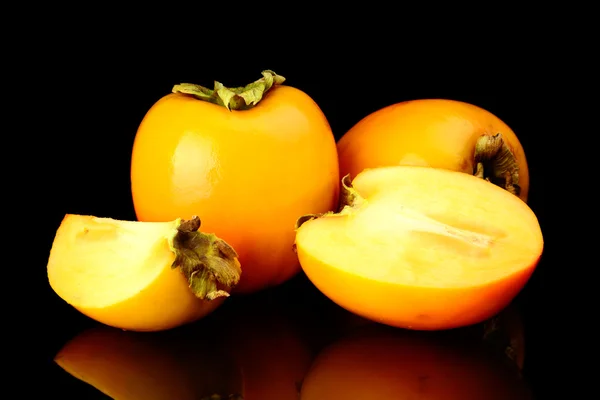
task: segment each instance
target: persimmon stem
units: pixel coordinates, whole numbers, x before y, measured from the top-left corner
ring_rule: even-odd
[[[190,95],[200,100],[223,106],[229,110],[247,110],[253,107],[260,102],[265,94],[272,88],[277,85],[281,85],[285,80],[284,76],[278,75],[273,71],[265,69],[262,73],[263,77],[245,86],[241,87],[227,88],[222,83],[215,81],[213,90],[199,85],[188,83],[182,83],[173,87],[172,92]]]
[[[342,212],[346,207],[357,207],[364,203],[364,199],[353,186],[352,183],[350,174],[348,174],[342,178],[341,183],[341,188],[338,208],[338,212]]]
[[[348,174],[341,179],[341,191],[337,210],[314,214],[306,214],[301,216],[296,220],[295,229],[297,229],[304,223],[310,220],[322,217],[326,215],[335,214],[343,215],[347,213],[350,209],[358,207],[366,201],[364,199],[352,185],[350,173]]]
[[[228,290],[236,286],[241,276],[241,270],[236,251],[227,243],[212,233],[204,233],[199,231],[202,222],[196,215],[189,220],[179,220],[178,225],[172,237],[169,238],[169,246],[176,255],[171,268],[179,268],[187,280],[192,291],[197,297],[203,300],[213,300],[217,298],[230,296]]]
[[[494,135],[483,135],[479,137],[476,143],[474,156],[475,166],[474,175],[480,178],[485,179],[503,188],[513,194],[519,196],[520,192],[519,179],[519,166],[513,153],[502,137],[501,132]]]

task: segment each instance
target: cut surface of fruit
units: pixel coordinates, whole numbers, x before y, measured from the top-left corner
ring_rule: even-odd
[[[477,323],[498,312],[522,289],[535,267],[543,249],[543,238],[536,216],[522,200],[487,181],[454,171],[414,166],[400,166],[364,170],[345,189],[357,196],[338,213],[325,214],[302,223],[297,230],[296,247],[303,269],[316,286],[338,304],[362,315],[405,327],[419,327],[423,329]]]
[[[65,240],[64,245],[54,247],[48,270],[50,281],[54,288],[73,300],[78,306],[96,308],[114,304],[125,300],[138,293],[163,272],[164,267],[174,262],[175,254],[170,251],[166,236],[170,230],[175,228],[174,222],[141,224],[129,221],[118,222],[110,219],[89,217],[84,219],[68,217],[58,233],[58,240]],[[85,287],[80,284],[83,280],[93,283],[93,287]],[[60,265],[53,263],[60,259]]]
[[[49,282],[54,291],[64,300],[83,313],[103,323],[125,329],[138,330],[161,330],[176,326],[200,317],[215,309],[228,294],[227,290],[239,280],[240,267],[233,249],[219,251],[228,248],[227,244],[214,236],[198,232],[199,222],[189,225],[193,221],[148,222],[126,221],[90,216],[67,214],[57,231],[50,253],[47,268]]]

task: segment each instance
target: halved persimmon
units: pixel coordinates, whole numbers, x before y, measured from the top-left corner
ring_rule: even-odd
[[[522,289],[532,274],[543,251],[543,236],[536,216],[527,204],[509,192],[485,180],[456,171],[421,166],[393,166],[365,170],[350,183],[348,176],[343,180],[343,198],[346,203],[340,212],[303,216],[297,222],[296,250],[303,270],[316,287],[337,304],[359,315],[378,322],[398,327],[420,330],[450,329],[482,322],[504,309]]]

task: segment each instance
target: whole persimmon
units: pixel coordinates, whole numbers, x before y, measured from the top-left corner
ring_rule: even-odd
[[[488,180],[519,196],[522,200],[527,201],[529,189],[529,172],[524,150],[517,136],[509,126],[492,113],[475,105],[459,101],[443,99],[421,99],[396,103],[373,112],[362,119],[343,135],[337,144],[340,166],[340,177],[350,174],[352,178],[365,169],[383,166],[406,165],[437,167],[472,174]]]
[[[295,235],[294,222],[302,213],[323,212],[337,207],[339,178],[336,142],[326,116],[309,95],[299,89],[283,84],[284,78],[271,71],[263,71],[262,78],[244,87],[227,88],[217,81],[213,90],[193,84],[175,85],[172,92],[158,100],[149,110],[139,125],[132,150],[131,171],[131,188],[135,211],[139,221],[164,221],[201,215],[204,230],[215,233],[235,249],[243,266],[241,279],[234,292],[249,293],[280,284],[301,270],[292,248]]]

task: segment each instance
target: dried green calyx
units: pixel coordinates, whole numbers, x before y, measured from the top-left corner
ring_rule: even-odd
[[[475,148],[475,168],[474,175],[480,178],[485,179],[497,185],[518,196],[520,195],[519,176],[519,166],[513,153],[503,139],[501,132],[494,135],[483,135],[478,138]]]
[[[261,72],[263,77],[245,86],[231,88],[225,87],[222,83],[215,81],[213,90],[199,85],[188,83],[182,83],[173,87],[172,92],[190,95],[198,99],[220,105],[225,107],[229,110],[247,110],[253,107],[261,101],[263,97],[271,88],[284,82],[285,78],[271,70],[266,70]]]
[[[348,174],[341,179],[341,189],[339,199],[338,208],[336,212],[332,211],[314,214],[306,214],[300,217],[296,220],[295,229],[297,229],[304,223],[310,220],[330,215],[343,215],[353,208],[360,207],[365,201],[365,200],[352,185],[350,174]]]
[[[213,300],[220,297],[228,297],[231,289],[237,285],[241,276],[241,269],[236,251],[228,244],[214,234],[199,232],[201,220],[195,215],[191,220],[179,220],[175,232],[169,239],[170,248],[177,255],[171,268],[179,268],[186,278],[193,293],[202,300]]]

